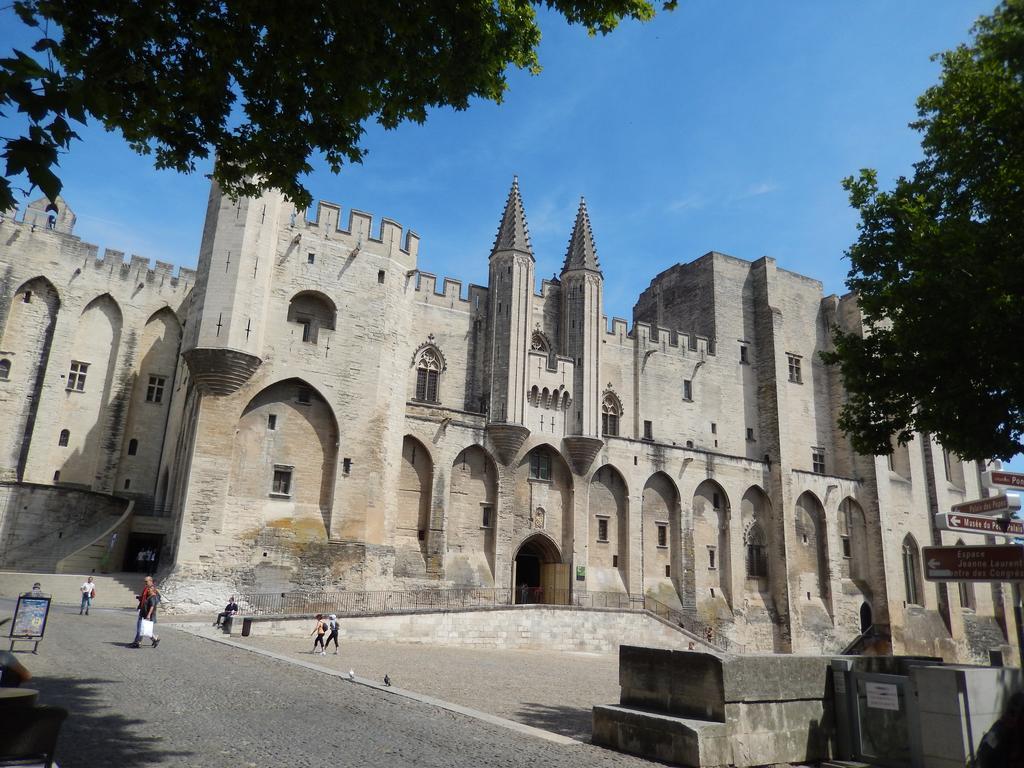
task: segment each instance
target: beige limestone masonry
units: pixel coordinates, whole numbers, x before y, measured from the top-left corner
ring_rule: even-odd
[[[957,541],[931,524],[935,512],[984,493],[976,464],[960,462],[928,435],[917,435],[890,458],[858,456],[835,425],[845,396],[839,374],[820,363],[833,326],[864,331],[854,296],[823,296],[820,282],[782,269],[768,256],[752,262],[714,252],[656,275],[635,304],[633,322],[603,316],[603,278],[585,205],[580,207],[561,274],[540,284],[518,182],[508,198],[488,264],[488,286],[469,285],[420,270],[418,236],[395,222],[324,202],[312,212],[297,210],[277,192],[232,201],[212,186],[196,271],[99,250],[74,235],[74,213],[59,199],[52,226],[45,199],[0,222],[0,544],[4,566],[31,558],[31,545],[16,556],[10,545],[53,541],[57,560],[71,553],[58,527],[79,519],[75,545],[126,499],[137,502],[126,536],[158,536],[167,591],[182,609],[221,604],[227,591],[495,588],[545,602],[564,602],[570,590],[646,595],[699,620],[740,649],[787,652],[839,652],[870,623],[898,651],[977,661],[1016,636],[1007,586],[979,584],[961,589],[923,582],[920,547]],[[68,490],[89,491],[76,515],[55,516]]]

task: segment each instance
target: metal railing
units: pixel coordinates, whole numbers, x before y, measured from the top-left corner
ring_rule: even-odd
[[[669,606],[653,598],[645,596],[642,601],[644,609],[664,620],[676,625],[701,639],[707,645],[717,650],[738,653],[743,652],[744,646],[733,642],[720,627],[706,622],[699,618],[694,610],[678,609]]]

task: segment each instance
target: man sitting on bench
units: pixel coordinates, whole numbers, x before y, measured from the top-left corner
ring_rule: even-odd
[[[224,610],[218,614],[217,620],[215,621],[214,626],[219,628],[223,626],[224,620],[237,614],[239,610],[238,604],[234,601],[236,596],[232,595]]]

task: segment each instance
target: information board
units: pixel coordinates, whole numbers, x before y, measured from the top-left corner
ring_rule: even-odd
[[[47,621],[51,598],[23,595],[18,598],[14,619],[11,625],[9,637],[13,640],[38,640],[43,637]]]

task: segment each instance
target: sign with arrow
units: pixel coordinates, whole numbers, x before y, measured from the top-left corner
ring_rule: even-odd
[[[1024,546],[1010,545],[965,546],[931,546],[922,548],[922,557],[925,567],[925,579],[934,582],[997,582],[1024,581]]]
[[[951,507],[953,512],[968,515],[996,515],[1013,513],[1021,508],[1021,496],[1017,493],[1006,493],[1004,494],[956,504]]]
[[[986,471],[982,473],[982,480],[983,484],[992,486],[1024,489],[1024,473],[1017,473],[1001,471]]]
[[[943,530],[988,534],[1014,536],[1024,536],[1024,521],[1004,519],[1003,518],[955,513],[940,513],[935,516],[937,527]]]

